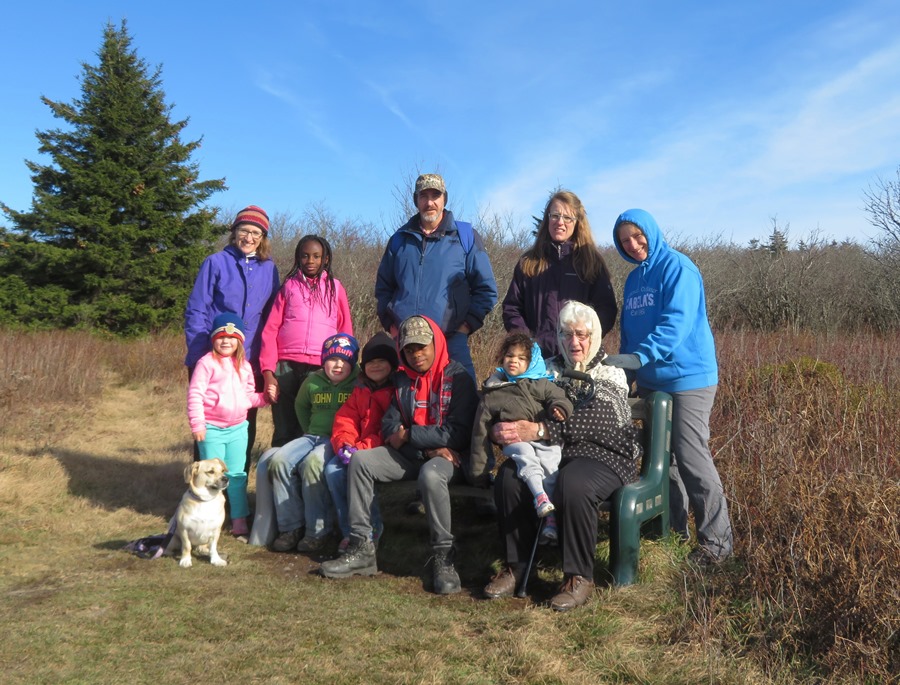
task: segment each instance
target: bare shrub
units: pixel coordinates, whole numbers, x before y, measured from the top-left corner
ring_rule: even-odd
[[[737,606],[753,606],[755,612],[740,611],[744,636],[753,635],[747,647],[772,668],[799,660],[846,677],[865,675],[881,683],[897,672],[900,628],[900,589],[896,583],[900,559],[900,533],[896,519],[900,506],[900,425],[895,408],[900,400],[900,363],[886,352],[889,341],[864,334],[836,340],[808,335],[721,333],[717,336],[720,359],[720,386],[713,417],[714,451],[730,500],[744,576],[722,580],[721,592],[730,595]]]
[[[86,409],[90,399],[101,395],[104,379],[104,366],[102,361],[107,342],[82,331],[53,331],[23,332],[0,329],[0,366],[5,370],[0,376],[0,415],[4,416],[0,428],[0,436],[7,437],[20,434],[28,436],[36,443],[53,442],[78,414]]]

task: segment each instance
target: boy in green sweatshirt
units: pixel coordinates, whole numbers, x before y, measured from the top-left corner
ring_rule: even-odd
[[[305,434],[285,445],[270,458],[267,471],[272,487],[279,534],[271,546],[274,551],[285,552],[296,550],[302,552],[318,551],[324,546],[334,526],[333,505],[323,473],[324,465],[334,456],[330,440],[335,413],[351,394],[358,374],[357,365],[359,346],[355,338],[345,333],[337,333],[324,341],[322,355],[322,369],[309,375],[301,386],[296,399],[295,408],[299,422]]]

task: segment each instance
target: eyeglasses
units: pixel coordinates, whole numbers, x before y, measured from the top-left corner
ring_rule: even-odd
[[[549,215],[550,221],[555,222],[562,220],[566,225],[570,225],[577,221],[575,217],[565,215],[557,213],[553,213]]]
[[[263,235],[262,231],[254,230],[242,229],[238,229],[236,234],[242,237],[247,237],[251,238],[255,240],[259,240]]]
[[[563,331],[561,335],[563,339],[575,339],[582,342],[586,340],[591,337],[591,333],[587,331]]]

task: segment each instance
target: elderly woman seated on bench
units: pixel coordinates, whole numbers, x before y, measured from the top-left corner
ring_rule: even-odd
[[[577,302],[568,302],[560,312],[558,327],[560,355],[548,361],[547,367],[559,377],[568,369],[585,373],[594,381],[594,393],[566,422],[543,425],[526,421],[499,423],[493,428],[492,439],[500,445],[537,439],[541,430],[549,443],[562,445],[562,462],[553,497],[559,529],[564,583],[550,604],[555,611],[565,611],[584,604],[592,595],[594,554],[596,544],[599,506],[619,488],[636,479],[636,461],[642,450],[627,399],[628,384],[623,370],[600,364],[606,355],[601,346],[602,332],[598,316],[590,306]],[[538,530],[530,489],[516,476],[515,465],[509,460],[500,467],[495,483],[495,495],[500,533],[505,546],[506,566],[485,588],[485,595],[492,599],[512,595],[523,580]]]

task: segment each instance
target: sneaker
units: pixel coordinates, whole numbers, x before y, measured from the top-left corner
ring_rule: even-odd
[[[535,507],[539,518],[544,518],[551,514],[556,509],[545,493],[540,493],[535,499]]]
[[[295,550],[299,541],[303,538],[305,529],[302,527],[286,532],[281,532],[273,542],[271,546],[272,551],[279,552],[289,552]]]
[[[320,537],[304,536],[297,544],[295,549],[299,552],[318,552],[324,547],[327,542],[329,537],[328,534]]]
[[[551,601],[551,608],[556,611],[563,612],[581,606],[586,603],[591,596],[595,584],[591,580],[579,575],[569,575],[565,580],[558,593]]]
[[[236,537],[241,536],[246,536],[249,534],[249,530],[246,517],[240,517],[232,520],[232,525],[231,534]]]
[[[442,595],[456,593],[461,591],[461,586],[459,577],[455,569],[453,561],[455,554],[453,547],[447,549],[435,550],[433,561],[433,579],[434,593]]]
[[[498,599],[504,597],[512,596],[521,581],[522,576],[524,572],[523,568],[514,569],[508,566],[495,576],[484,588],[484,595],[489,599]]]
[[[539,545],[555,546],[558,541],[558,531],[554,514],[549,514],[544,519],[544,524],[542,528],[539,540]]]
[[[358,538],[351,538],[349,546],[344,554],[333,560],[323,562],[320,567],[320,573],[327,578],[344,578],[356,575],[364,575],[371,576],[377,573],[375,546],[370,540],[362,540]]]

